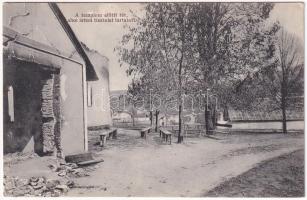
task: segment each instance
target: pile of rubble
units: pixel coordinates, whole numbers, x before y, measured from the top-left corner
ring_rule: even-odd
[[[74,182],[70,180],[64,179],[61,180],[47,179],[44,177],[32,177],[28,179],[26,178],[10,177],[4,176],[4,195],[7,196],[34,196],[55,197],[60,196],[65,193],[71,188],[74,186]]]
[[[89,172],[95,170],[100,165],[95,165],[79,166],[75,163],[67,163],[64,159],[60,159],[55,157],[40,157],[34,153],[15,153],[6,155],[4,159],[4,165],[7,171],[12,168],[12,166],[23,166],[23,162],[33,162],[35,166],[42,168],[45,166],[44,173],[39,173],[40,175],[27,171],[28,173],[21,175],[17,176],[13,173],[5,174],[4,179],[4,196],[38,196],[51,197],[62,196],[72,188],[77,187],[72,179],[80,177],[89,176]],[[23,167],[19,168],[19,170],[23,170]],[[48,167],[50,170],[50,175],[49,172]]]
[[[4,196],[37,196],[52,197],[63,196],[71,188],[75,187],[74,181],[71,179],[80,177],[89,176],[89,172],[94,170],[99,166],[95,166],[80,167],[74,163],[66,163],[65,161],[56,159],[50,159],[48,166],[52,175],[52,179],[44,177],[39,177],[23,178],[15,176],[4,176]],[[10,162],[11,164],[15,162]]]
[[[69,163],[61,162],[58,164],[51,164],[48,166],[52,171],[56,172],[58,176],[62,177],[66,177],[70,178],[74,177],[75,178],[80,177],[89,176],[88,171],[93,168],[88,167],[86,168],[82,168],[78,167],[78,165],[74,163]]]

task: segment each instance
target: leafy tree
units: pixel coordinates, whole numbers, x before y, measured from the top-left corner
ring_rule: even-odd
[[[252,77],[274,61],[274,41],[275,35],[279,28],[278,22],[268,27],[266,21],[274,5],[270,3],[200,3],[195,5],[194,14],[195,29],[197,33],[196,40],[199,64],[195,66],[198,73],[194,73],[196,89],[206,90],[208,88],[219,97],[220,104],[225,108],[229,105],[244,108],[249,106],[254,99],[254,95],[259,95],[256,90],[247,94],[240,86],[247,82]]]
[[[263,67],[273,63],[274,37],[279,28],[278,23],[268,27],[265,22],[274,5],[270,3],[151,3],[146,5],[146,14],[138,22],[136,26],[130,27],[128,33],[123,36],[121,43],[116,49],[119,55],[121,63],[130,65],[126,74],[136,77],[140,82],[143,95],[151,91],[156,95],[160,96],[164,106],[175,99],[178,101],[179,127],[178,142],[180,142],[182,118],[182,99],[184,94],[196,94],[209,88],[219,97],[220,104],[227,108],[228,105],[237,104],[239,98],[244,104],[249,104],[255,98],[240,98],[242,93],[240,85],[252,76],[260,72]]]
[[[130,28],[130,32],[123,36],[122,45],[129,45],[129,42],[133,42],[133,47],[130,49],[118,47],[118,49],[122,61],[129,64],[129,68],[127,72],[129,75],[136,74],[139,76],[142,83],[147,90],[152,90],[155,95],[159,95],[164,102],[173,100],[174,98],[178,100],[179,108],[179,128],[178,143],[180,141],[182,118],[182,98],[184,81],[183,77],[191,67],[187,63],[187,57],[191,57],[190,47],[193,39],[191,28],[192,23],[189,22],[191,13],[190,4],[157,3],[146,5],[146,16],[141,20],[136,28]]]

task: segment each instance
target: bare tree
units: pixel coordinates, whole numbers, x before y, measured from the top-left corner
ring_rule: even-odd
[[[281,110],[282,114],[282,128],[284,133],[287,133],[287,117],[286,112],[290,105],[296,103],[291,100],[291,97],[301,95],[303,94],[304,68],[303,48],[299,39],[295,35],[291,34],[283,29],[281,29],[278,35],[276,42],[276,60],[275,64],[267,68],[267,69],[264,73],[264,82],[266,83],[264,88],[271,97],[276,103],[277,109]]]

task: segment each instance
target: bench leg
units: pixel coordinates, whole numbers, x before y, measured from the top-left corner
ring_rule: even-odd
[[[106,136],[100,136],[100,146],[103,147],[105,146],[106,142]]]
[[[104,137],[100,136],[100,145],[102,148],[103,144],[103,138]]]
[[[172,136],[172,135],[170,135],[170,144],[171,146]]]
[[[111,138],[116,139],[117,139],[117,131],[116,129],[113,133],[113,137]]]
[[[148,135],[150,132],[150,128],[147,133]],[[147,136],[147,135],[146,134],[146,136]]]

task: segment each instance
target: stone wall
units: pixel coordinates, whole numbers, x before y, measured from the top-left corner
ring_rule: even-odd
[[[60,74],[58,73],[56,73],[52,76],[54,76],[53,93],[53,108],[55,120],[54,129],[54,139],[57,156],[58,157],[62,158],[63,156],[63,152],[61,142],[61,122],[60,117],[61,113],[60,106]]]
[[[53,109],[53,90],[54,76],[52,75],[49,77],[45,77],[48,79],[43,79],[42,82],[42,92],[41,90],[42,98],[42,105],[41,109],[42,121],[42,127],[43,147],[43,152],[49,154],[47,153],[52,153],[54,149],[54,132],[55,120]]]
[[[43,152],[46,154],[54,153],[56,151],[61,157],[61,151],[60,128],[60,97],[59,99],[60,93],[60,81],[58,73],[53,73],[51,74],[46,74],[43,79],[41,85],[42,83],[42,88],[41,92],[42,96],[42,105],[41,109],[42,121],[42,128],[43,148]]]

